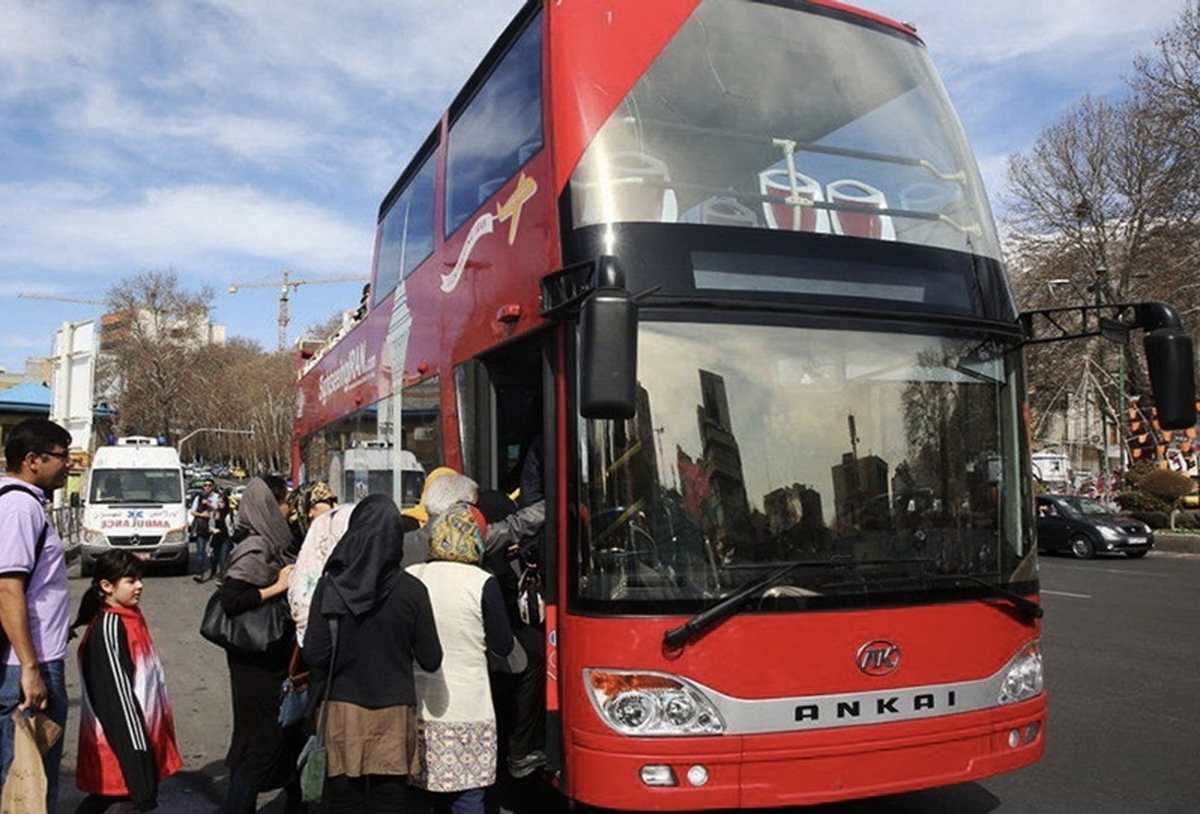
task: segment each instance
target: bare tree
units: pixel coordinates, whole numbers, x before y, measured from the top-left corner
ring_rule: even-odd
[[[1156,49],[1151,55],[1138,58],[1135,62],[1135,72],[1132,83],[1139,96],[1146,100],[1158,120],[1164,137],[1172,141],[1182,152],[1195,154],[1196,147],[1200,142],[1200,0],[1190,0],[1173,27],[1156,41]]]
[[[265,353],[257,343],[237,338],[223,345],[211,343],[208,305],[213,295],[207,287],[195,292],[184,290],[174,270],[144,272],[121,280],[109,293],[107,305],[113,317],[105,329],[106,345],[102,350],[98,389],[117,410],[117,433],[168,437],[172,442],[202,427],[254,432],[252,437],[238,433],[198,433],[189,441],[185,456],[199,460],[240,463],[254,474],[289,470],[294,413],[295,361],[291,353]]]
[[[1177,166],[1192,159],[1178,156],[1174,145],[1164,138],[1148,106],[1136,99],[1118,104],[1086,96],[1066,113],[1063,119],[1043,131],[1030,153],[1010,158],[1007,201],[1017,252],[1032,263],[1023,270],[1035,273],[1035,280],[1066,279],[1094,295],[1094,302],[1122,302],[1131,299],[1138,280],[1153,270],[1146,267],[1146,258],[1158,255],[1156,244],[1185,224],[1193,224],[1197,213],[1189,191],[1181,188]],[[1062,261],[1064,253],[1072,264],[1064,269]]]
[[[208,353],[204,388],[207,395],[203,426],[236,430],[240,433],[210,433],[199,437],[196,449],[197,457],[241,464],[251,475],[289,470],[294,411],[295,377],[295,356],[289,352],[265,353],[257,343],[243,339],[235,339],[223,346],[211,348]],[[246,431],[253,432],[253,436],[241,435]]]
[[[192,425],[203,404],[198,385],[202,379],[203,351],[208,342],[208,303],[213,293],[206,288],[197,293],[183,290],[173,269],[143,272],[122,280],[108,292],[107,304],[111,317],[105,328],[106,347],[102,347],[103,361],[99,371],[101,393],[110,394],[118,407],[118,430],[123,434],[140,434],[177,438],[182,428]]]
[[[287,472],[290,468],[290,452],[295,409],[295,356],[289,352],[262,353],[254,343],[234,343],[224,349],[219,388],[222,395],[220,404],[214,414],[227,427],[253,431],[253,438],[229,438],[225,441],[240,451],[248,470],[256,475],[271,472]]]
[[[303,332],[304,337],[316,340],[324,340],[332,336],[339,331],[342,327],[344,319],[344,311],[340,310],[331,315],[322,322],[309,325]]]
[[[1059,121],[1044,129],[1030,152],[1010,157],[1006,201],[1013,234],[1008,257],[1019,302],[1025,309],[1160,299],[1174,304],[1184,316],[1200,311],[1200,292],[1194,260],[1200,247],[1199,141],[1200,125],[1200,0],[1191,0],[1173,29],[1158,40],[1156,53],[1136,62],[1131,97],[1118,103],[1085,95]],[[1075,343],[1038,346],[1029,353],[1029,391],[1037,429],[1047,411],[1063,411],[1070,396],[1088,383],[1088,398],[1112,422],[1122,414],[1118,363],[1124,363],[1126,394],[1144,390],[1136,344],[1124,355],[1095,339],[1088,348]]]

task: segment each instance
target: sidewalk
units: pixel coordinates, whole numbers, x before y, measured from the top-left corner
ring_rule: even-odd
[[[1175,533],[1165,530],[1157,530],[1154,534],[1154,550],[1175,553],[1200,554],[1200,534],[1185,534]]]

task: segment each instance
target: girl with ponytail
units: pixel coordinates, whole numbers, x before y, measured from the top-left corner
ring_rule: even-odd
[[[82,598],[73,627],[87,626],[78,653],[82,690],[76,784],[89,795],[76,810],[76,814],[105,811],[116,802],[131,802],[139,812],[157,807],[158,782],[176,772],[183,765],[175,744],[173,717],[167,697],[163,671],[139,606],[143,587],[143,563],[126,550],[112,549],[96,558],[93,582]]]

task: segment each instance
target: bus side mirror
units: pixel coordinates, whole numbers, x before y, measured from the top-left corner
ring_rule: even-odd
[[[1146,332],[1144,339],[1144,348],[1158,422],[1164,430],[1188,429],[1196,424],[1195,368],[1193,344],[1190,336],[1180,328],[1164,327]]]
[[[636,409],[635,399],[637,362],[637,305],[630,293],[622,287],[604,286],[596,289],[582,304],[580,318],[580,351],[579,356],[580,414],[587,419],[628,419],[634,416]]]

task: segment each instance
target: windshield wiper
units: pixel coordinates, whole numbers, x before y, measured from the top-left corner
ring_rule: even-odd
[[[699,613],[680,626],[664,632],[663,643],[664,649],[673,651],[679,649],[711,627],[736,613],[746,600],[759,593],[795,570],[806,567],[829,567],[838,568],[867,563],[849,558],[835,558],[824,560],[799,560],[791,562],[748,584]]]
[[[1026,623],[1030,623],[1044,616],[1044,610],[1041,605],[996,583],[992,583],[977,576],[966,574],[952,574],[950,575],[935,575],[940,579],[963,579],[984,587],[994,596],[1009,600],[1018,610]]]
[[[1000,585],[970,574],[944,574],[927,571],[922,571],[918,573],[905,576],[891,576],[874,579],[860,575],[859,581],[851,584],[859,587],[869,585],[967,581],[985,588],[992,596],[1005,599],[1014,605],[1025,622],[1029,623],[1044,616],[1044,611],[1041,605]],[[837,585],[823,585],[825,591]]]

